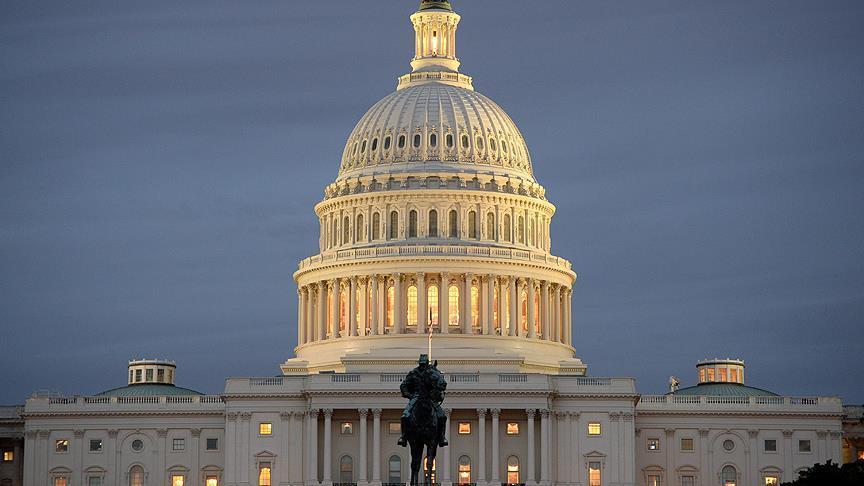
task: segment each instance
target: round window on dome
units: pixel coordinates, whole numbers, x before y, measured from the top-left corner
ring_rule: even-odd
[[[405,136],[404,134],[399,136],[397,144],[400,149],[404,148],[405,146]]]
[[[138,452],[142,451],[144,447],[144,445],[143,441],[139,439],[136,439],[131,442],[131,447],[133,451]]]
[[[385,150],[389,150],[390,148],[391,142],[391,138],[392,137],[388,136],[384,139],[383,148]]]
[[[415,148],[419,148],[421,143],[421,135],[419,134],[415,134],[413,140],[413,147]]]
[[[435,133],[431,133],[430,136],[429,142],[431,147],[437,147],[437,136]]]
[[[722,446],[724,450],[728,452],[732,451],[735,447],[735,443],[731,439],[727,439],[723,441]]]

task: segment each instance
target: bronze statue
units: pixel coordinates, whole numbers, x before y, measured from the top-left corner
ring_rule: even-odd
[[[401,417],[401,436],[397,444],[404,447],[410,444],[411,450],[411,485],[416,486],[418,482],[418,474],[421,467],[424,445],[426,449],[426,467],[424,473],[424,484],[432,484],[432,471],[438,447],[443,447],[448,445],[445,435],[447,418],[441,407],[447,384],[442,373],[437,368],[437,362],[430,364],[427,354],[421,354],[416,368],[409,372],[399,387],[402,396],[410,400]]]

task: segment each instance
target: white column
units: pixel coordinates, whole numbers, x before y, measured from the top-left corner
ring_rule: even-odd
[[[322,485],[327,486],[332,484],[332,419],[333,409],[324,409],[324,432],[323,463]]]
[[[359,486],[367,484],[368,477],[367,474],[367,464],[368,460],[367,445],[368,441],[367,434],[367,419],[368,409],[364,408],[358,409],[359,419],[359,435],[360,449],[359,454],[358,477],[356,480]]]
[[[709,429],[698,429],[699,437],[699,447],[700,471],[706,472],[710,472],[708,464],[709,455],[707,447],[709,431]],[[702,486],[707,486],[713,483],[711,475],[706,474],[699,474],[699,481]],[[638,434],[638,429],[635,433]]]
[[[241,447],[239,466],[240,470],[240,481],[245,483],[249,482],[249,476],[251,456],[250,452],[251,432],[251,412],[246,411],[239,414],[240,420],[240,425]]]
[[[449,273],[443,272],[440,277],[441,278],[439,286],[439,323],[440,331],[443,335],[449,333]]]
[[[308,285],[304,287],[306,291],[305,293],[306,299],[306,313],[307,343],[316,340],[316,333],[314,307],[314,294],[313,285]]]
[[[510,276],[508,279],[509,305],[510,309],[509,314],[509,327],[510,325],[509,334],[511,336],[519,336],[519,315],[518,288],[517,290],[518,278],[515,276]]]
[[[498,319],[499,335],[503,336],[507,335],[506,329],[507,325],[505,318],[507,311],[506,307],[507,291],[505,288],[505,281],[504,277],[499,277],[498,282]]]
[[[358,331],[360,336],[365,336],[367,333],[367,329],[369,326],[369,309],[368,305],[369,301],[369,277],[362,277],[360,291],[360,300],[358,304],[359,308],[360,319],[358,323],[359,330]]]
[[[746,477],[747,484],[757,484],[758,479],[757,476],[760,467],[758,459],[758,449],[757,447],[758,429],[749,429],[748,434],[749,442],[748,446],[749,450],[749,465],[747,468],[747,479]],[[824,460],[820,458],[820,462]],[[674,468],[674,463],[671,464]]]
[[[491,421],[492,435],[491,439],[492,443],[491,454],[492,454],[491,463],[492,468],[491,475],[491,482],[496,485],[501,482],[500,477],[500,468],[499,445],[500,438],[499,435],[499,421],[500,409],[494,408],[490,410],[491,416]]]
[[[417,333],[422,334],[428,332],[429,320],[427,301],[428,296],[426,291],[425,272],[418,272],[416,275],[416,284],[418,295],[417,309],[418,315],[417,319],[418,323],[417,329]]]
[[[441,486],[451,486],[452,482],[450,472],[451,472],[450,451],[451,447],[449,446],[443,448],[443,455],[440,467],[438,469],[440,477]],[[452,409],[446,408],[444,411],[447,421],[447,427],[446,436],[449,442],[452,438],[451,431],[453,430],[451,426],[451,417]]]
[[[237,412],[226,412],[226,421],[224,457],[225,477],[222,479],[229,484],[237,481],[236,446],[239,442],[237,435]],[[116,470],[114,462],[114,445],[116,442],[117,430],[109,431],[109,444],[108,467],[109,471]],[[109,481],[110,486],[114,485]]]
[[[549,308],[549,281],[544,280],[541,284],[541,296],[540,300],[541,306],[540,312],[541,320],[540,318],[541,323],[542,339],[547,340],[551,340],[550,332],[551,326],[551,322]]]
[[[529,338],[537,338],[536,330],[535,319],[536,308],[535,310],[534,300],[535,292],[533,279],[526,279],[527,291],[527,325],[528,329],[527,336]]]
[[[462,322],[462,332],[467,335],[472,334],[472,318],[471,299],[472,279],[473,277],[471,273],[465,273],[464,288],[462,294],[462,307],[463,311],[461,313],[460,318]]]
[[[318,282],[318,311],[317,328],[318,328],[316,341],[321,341],[327,338],[327,327],[326,323],[327,319],[327,293],[328,291],[326,282]]]
[[[565,312],[564,318],[565,332],[566,339],[565,343],[572,345],[572,334],[571,313],[571,309],[572,289],[566,289],[565,294],[564,304]]]
[[[379,319],[379,279],[377,275],[371,275],[369,283],[371,287],[371,295],[370,304],[372,308],[371,316],[370,329],[371,335],[378,335]]]
[[[304,307],[305,303],[304,292],[304,288],[298,288],[297,291],[298,300],[297,307],[297,342],[298,346],[303,344],[306,342],[304,317],[305,317]]]
[[[279,468],[276,469],[277,477],[280,478],[279,485],[290,485],[290,472],[293,465],[290,458],[292,450],[289,445],[291,441],[293,432],[293,413],[284,411],[280,413],[281,424],[278,432],[280,436],[280,461]],[[193,471],[199,470],[196,466]],[[192,450],[199,451],[197,447]],[[197,484],[193,480],[192,484]],[[192,441],[197,443],[197,440]]]
[[[526,409],[527,421],[527,433],[528,449],[527,453],[528,457],[525,483],[530,486],[531,485],[536,484],[535,463],[535,433],[534,429],[535,425],[535,419],[536,409]]]
[[[406,313],[404,309],[401,281],[401,274],[397,273],[393,273],[392,276],[394,283],[394,313],[393,332],[396,334],[404,334],[405,330],[404,326]]]
[[[381,476],[380,472],[381,460],[381,409],[372,409],[373,417],[373,450],[372,473],[372,486],[381,486]]]
[[[477,483],[483,485],[486,481],[486,461],[485,461],[487,453],[486,444],[485,426],[486,420],[486,409],[482,408],[477,409],[478,419],[478,440],[479,444],[478,451],[478,456]]]
[[[541,485],[546,485],[550,484],[549,477],[550,468],[549,453],[549,420],[550,410],[544,408],[541,412],[541,438],[540,442],[541,448],[540,454],[541,460],[541,477],[540,481]]]
[[[306,449],[309,453],[309,459],[307,473],[307,486],[318,484],[318,456],[317,452],[318,424],[318,419],[319,409],[309,409],[307,418],[308,445]]]
[[[556,475],[555,482],[558,484],[565,484],[570,482],[569,475],[569,467],[571,462],[570,455],[570,444],[568,439],[569,431],[568,412],[560,411],[556,413],[556,439],[553,449],[557,451],[556,464]]]
[[[484,323],[484,334],[491,335],[495,335],[494,322],[494,302],[495,280],[495,276],[491,274],[487,275],[486,292],[486,307],[484,311],[485,316]]]
[[[357,276],[352,276],[349,280],[349,293],[348,298],[349,308],[348,316],[349,332],[349,336],[357,336],[358,334],[357,323],[358,325],[357,318]]]

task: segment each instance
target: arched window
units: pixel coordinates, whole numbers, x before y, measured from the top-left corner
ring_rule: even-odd
[[[431,133],[430,136],[429,141],[430,147],[437,147],[437,136],[435,133]]]
[[[385,137],[383,147],[384,150],[389,150],[390,148],[391,142],[391,138],[389,135]]]
[[[473,327],[479,327],[480,300],[480,295],[479,286],[471,285],[471,323]]]
[[[459,288],[455,285],[450,285],[448,291],[448,322],[450,326],[458,326],[459,322]]]
[[[534,246],[535,244],[535,221],[533,217],[529,220],[529,230],[528,234],[529,238],[529,245]]]
[[[524,218],[520,215],[518,219],[518,241],[521,245],[525,243],[525,233]]]
[[[427,291],[427,304],[431,318],[431,322],[433,326],[437,326],[439,323],[439,293],[438,286],[432,284]]]
[[[339,291],[339,309],[340,313],[339,318],[339,330],[344,337],[347,328],[348,314],[348,289],[340,286]]]
[[[398,455],[394,455],[389,458],[388,465],[388,483],[393,484],[397,484],[402,483],[401,464],[401,459]]]
[[[372,223],[372,239],[377,241],[380,237],[380,213],[377,212],[373,214]]]
[[[418,233],[417,234],[418,220],[418,214],[416,210],[411,210],[409,213],[408,236],[410,238],[416,238]]]
[[[397,144],[400,149],[404,148],[405,144],[405,135],[403,134],[401,134],[398,139],[398,140]]]
[[[390,239],[396,239],[398,236],[398,212],[394,210],[390,213],[389,236]]]
[[[539,337],[541,332],[540,317],[540,292],[534,291],[534,319],[535,331]]]
[[[429,211],[428,218],[428,237],[438,237],[438,216],[437,211],[433,209]]]
[[[495,139],[493,137],[489,142],[491,151],[496,151],[497,148]]]
[[[731,465],[727,465],[722,468],[721,473],[721,481],[724,486],[737,486],[737,471],[735,467]]]
[[[332,220],[331,240],[331,247],[335,247],[337,245],[338,233],[338,223],[337,218],[334,217]]]
[[[130,467],[129,474],[129,486],[144,486],[144,477],[145,473],[143,467],[137,465]]]
[[[344,484],[353,483],[353,457],[346,455],[340,458],[340,482]]]
[[[367,141],[365,140],[363,140],[361,146],[361,154],[366,152]]]
[[[395,309],[395,288],[391,285],[387,287],[386,302],[386,326],[391,327],[394,325]]]
[[[502,151],[506,153],[507,151],[507,144],[505,140],[503,140],[501,141]]]
[[[458,469],[457,484],[462,485],[467,485],[471,483],[471,461],[469,457],[465,455],[459,457],[458,462]]]
[[[342,245],[350,243],[350,218],[346,216],[343,221],[343,238]]]
[[[469,138],[467,134],[462,134],[461,139],[462,148],[465,149],[469,148]]]
[[[407,324],[410,326],[416,326],[420,320],[418,313],[418,294],[417,287],[413,285],[410,285],[407,291]]]
[[[378,143],[378,139],[377,137],[373,139],[371,146],[371,151],[373,151],[373,152],[377,150]]]
[[[488,212],[486,218],[486,235],[487,239],[494,240],[496,239],[495,230],[495,216],[493,212]]]
[[[421,136],[418,132],[418,134],[415,134],[413,140],[413,144],[414,148],[419,148],[421,144]]]
[[[514,456],[509,456],[507,460],[507,483],[514,485],[520,483],[520,472],[519,461],[518,457]]]
[[[448,231],[448,236],[452,238],[458,237],[458,214],[456,210],[452,210],[449,212]]]
[[[521,327],[523,332],[527,333],[528,325],[528,308],[527,291],[523,289],[520,295],[520,299],[521,317]]]
[[[504,241],[511,242],[511,230],[512,232],[511,223],[511,219],[509,214],[505,214],[503,222],[503,237]]]
[[[271,486],[271,462],[261,462],[258,466],[259,473],[258,476],[258,486]]]
[[[449,133],[445,135],[445,141],[447,148],[452,148],[454,140],[453,139],[453,135]]]
[[[484,142],[482,137],[481,136],[477,136],[476,139],[476,148],[479,150],[483,150],[484,148]]]
[[[468,212],[468,237],[473,239],[477,239],[477,229],[476,212],[472,210]]]
[[[355,232],[355,242],[359,242],[363,241],[365,231],[363,214],[359,214],[356,219]]]

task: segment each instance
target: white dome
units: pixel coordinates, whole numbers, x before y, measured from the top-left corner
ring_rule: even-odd
[[[448,172],[483,172],[508,175],[533,180],[530,156],[521,133],[506,112],[490,99],[470,88],[433,81],[417,84],[412,83],[385,97],[368,110],[352,131],[343,153],[339,179],[385,172],[437,171]]]

